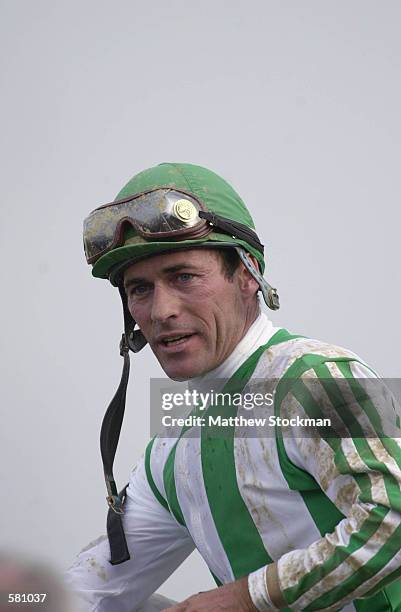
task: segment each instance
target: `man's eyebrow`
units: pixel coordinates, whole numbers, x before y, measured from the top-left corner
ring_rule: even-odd
[[[197,266],[186,263],[181,263],[183,264],[177,264],[172,266],[168,266],[161,269],[162,273],[167,273],[176,272],[183,269],[189,269],[196,270],[200,269]]]
[[[147,282],[145,278],[135,277],[134,277],[124,281],[124,288],[126,289],[133,285]]]
[[[181,263],[183,264],[178,264],[171,266],[167,266],[161,269],[161,273],[173,273],[184,269],[189,270],[198,270],[198,267],[187,263]],[[143,277],[133,277],[124,282],[124,288],[126,289],[133,285],[137,284],[146,283],[150,281]]]

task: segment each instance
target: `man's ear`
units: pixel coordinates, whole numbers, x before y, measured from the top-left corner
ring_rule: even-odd
[[[259,263],[255,256],[250,254],[248,254],[249,257],[256,269],[260,272]]]
[[[241,260],[241,281],[243,290],[247,290],[251,293],[256,293],[259,289],[259,285],[258,283],[249,272]],[[248,253],[248,255],[252,263],[260,273],[259,263],[256,258],[256,257]]]

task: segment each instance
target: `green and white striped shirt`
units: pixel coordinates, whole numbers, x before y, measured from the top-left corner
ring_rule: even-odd
[[[196,546],[219,584],[232,581],[277,561],[280,587],[289,607],[294,610],[353,610],[371,612],[401,610],[401,521],[401,442],[399,438],[384,438],[375,433],[382,426],[377,405],[364,389],[363,380],[375,379],[375,373],[350,351],[315,340],[293,336],[285,330],[275,328],[262,312],[228,359],[216,369],[190,384],[204,389],[218,378],[230,379],[225,388],[235,392],[252,390],[253,382],[263,379],[275,381],[274,406],[264,406],[264,411],[283,418],[332,417],[333,427],[344,422],[351,436],[342,438],[328,436],[323,429],[316,430],[315,435],[295,435],[296,430],[275,428],[265,437],[246,437],[240,426],[228,427],[225,437],[216,437],[213,425],[183,428],[178,438],[157,437],[150,442],[143,457],[131,475],[123,519],[131,559],[122,565],[110,566],[108,540],[93,543],[79,555],[69,573],[69,582],[85,602],[84,610],[89,612],[128,612],[148,598]],[[212,406],[213,415],[232,416],[233,407]],[[335,380],[344,383],[337,390]]]
[[[380,420],[377,409],[364,390],[360,380],[377,376],[357,356],[349,351],[315,340],[294,336],[280,328],[261,346],[257,347],[235,372],[225,389],[250,391],[254,380],[275,379],[275,405],[265,410],[283,418],[330,417],[346,424],[351,436],[343,439],[321,435],[294,437],[288,429],[286,436],[278,426],[273,435],[256,438],[245,437],[240,427],[233,426],[226,437],[216,437],[215,427],[206,423],[194,436],[194,428],[182,429],[179,439],[156,438],[147,447],[145,464],[148,482],[158,500],[188,532],[219,584],[234,580],[277,560],[280,588],[290,608],[296,610],[333,610],[342,608],[373,611],[401,609],[401,582],[393,582],[401,573],[401,456],[400,439],[377,437],[375,427]],[[232,415],[232,408],[213,406],[213,414]],[[345,385],[326,385],[329,380],[344,379]],[[312,388],[305,383],[315,378]]]

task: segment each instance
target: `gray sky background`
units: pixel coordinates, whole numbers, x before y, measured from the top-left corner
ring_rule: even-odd
[[[276,325],[352,349],[384,376],[400,377],[399,207],[401,180],[401,3],[390,0],[284,0],[111,2],[99,1],[1,0],[1,152],[3,216],[0,232],[2,291],[2,409],[1,446],[3,545],[44,557],[62,569],[87,542],[105,531],[106,505],[98,439],[101,418],[120,378],[121,361],[117,349],[122,327],[119,295],[107,282],[91,278],[82,249],[82,221],[91,209],[112,199],[132,174],[162,161],[185,161],[208,166],[233,183],[251,210],[268,257],[267,279],[279,290],[282,309],[270,316]],[[116,480],[122,487],[148,440],[149,378],[164,375],[148,348],[133,359],[126,420],[115,467]],[[194,554],[160,590],[165,594],[179,599],[214,585],[200,557]]]

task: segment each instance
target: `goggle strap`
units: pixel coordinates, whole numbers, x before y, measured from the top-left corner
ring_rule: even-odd
[[[204,218],[212,225],[235,238],[241,239],[247,242],[263,254],[264,252],[264,246],[260,241],[256,233],[251,229],[245,225],[220,216],[210,212],[200,210],[198,214],[200,218]]]

